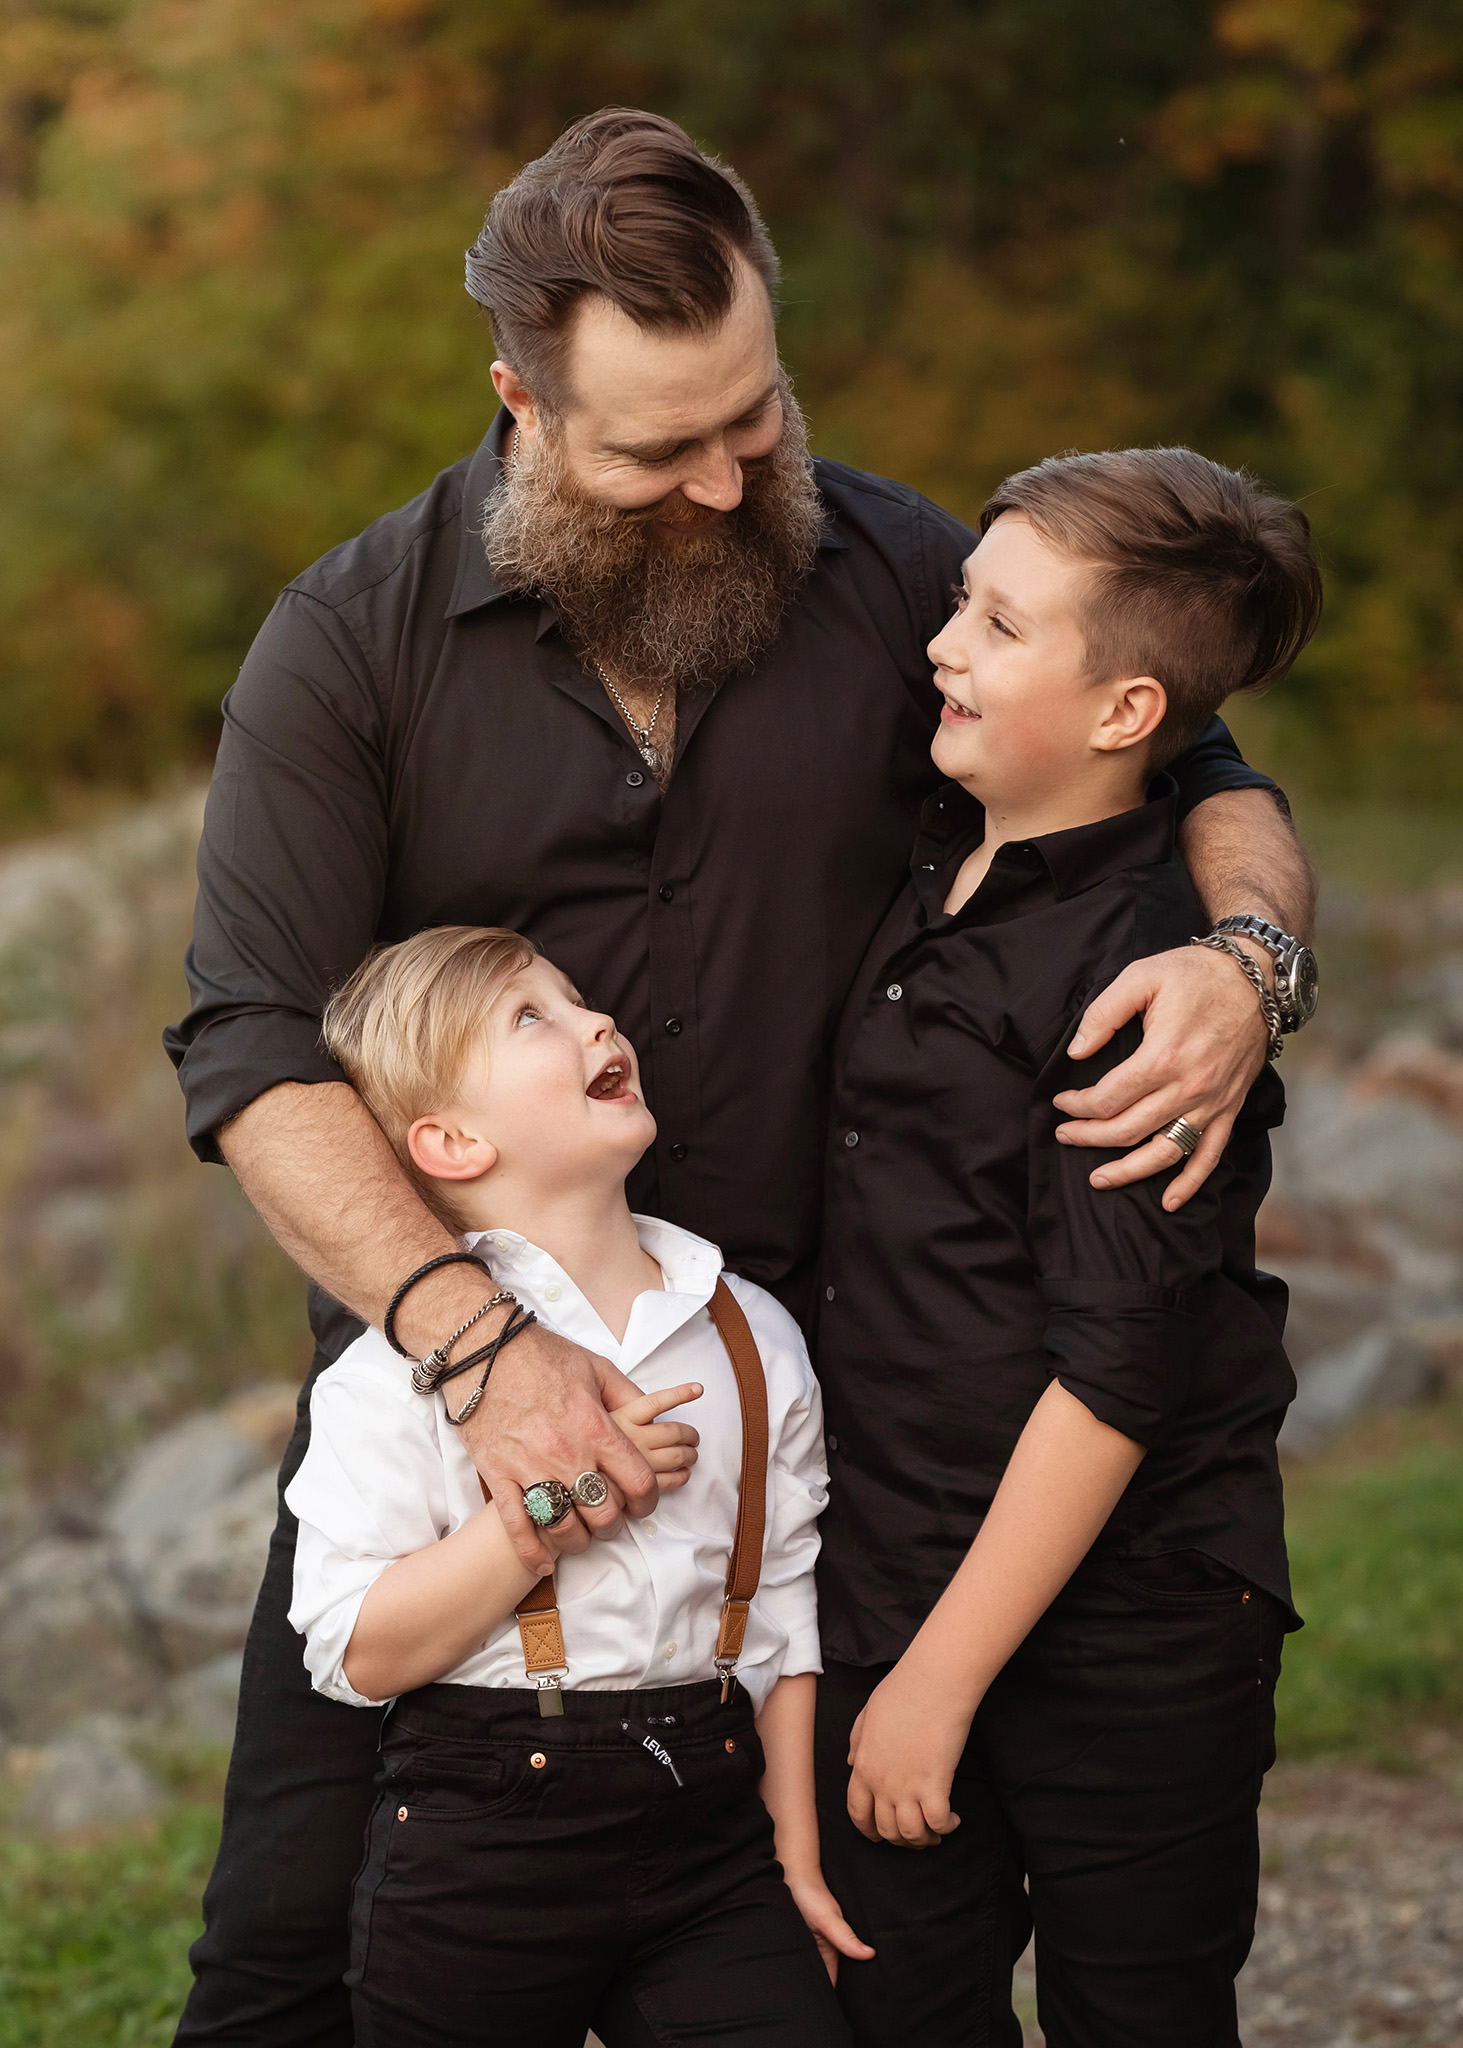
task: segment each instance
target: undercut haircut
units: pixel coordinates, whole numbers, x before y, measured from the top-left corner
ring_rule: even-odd
[[[322,1041],[369,1109],[415,1188],[440,1220],[460,1236],[468,1226],[451,1197],[452,1184],[423,1173],[411,1158],[407,1137],[415,1120],[453,1105],[475,1051],[484,1043],[490,1010],[512,980],[537,958],[537,946],[520,934],[501,928],[447,926],[426,930],[398,943],[374,947],[327,1004],[322,1021]]]
[[[492,201],[483,229],[466,257],[466,289],[491,315],[496,347],[543,408],[560,417],[571,401],[565,366],[573,316],[586,295],[600,295],[649,333],[712,333],[730,312],[738,287],[738,257],[750,265],[776,303],[779,263],[750,191],[733,171],[700,151],[679,125],[651,113],[610,106],[567,128],[545,155],[527,165]]]
[[[1264,489],[1249,473],[1224,467],[1184,447],[1063,454],[1007,478],[981,511],[980,534],[1009,511],[1024,514],[1047,543],[1093,571],[1078,611],[1092,682],[1152,676],[1167,692],[1167,713],[1149,743],[1149,761],[1157,769],[1192,745],[1231,693],[1263,688],[1283,678],[1316,630],[1322,611],[1322,583],[1308,520],[1296,505]]]

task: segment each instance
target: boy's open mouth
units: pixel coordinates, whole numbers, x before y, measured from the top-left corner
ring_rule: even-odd
[[[611,1099],[629,1092],[629,1062],[621,1055],[615,1055],[591,1082],[585,1092],[590,1099],[601,1100]]]

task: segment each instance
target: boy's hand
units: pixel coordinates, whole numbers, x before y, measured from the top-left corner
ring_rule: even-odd
[[[803,1919],[813,1935],[832,1982],[837,1983],[839,1955],[855,1960],[872,1959],[876,1951],[856,1935],[843,1916],[819,1869],[799,1877],[786,1875],[786,1881]]]
[[[658,1489],[663,1493],[685,1486],[698,1455],[699,1432],[686,1422],[661,1422],[656,1419],[667,1410],[680,1407],[701,1396],[703,1389],[700,1383],[688,1383],[676,1387],[638,1395],[618,1406],[610,1405],[608,1410],[614,1422],[634,1444],[656,1475]]]
[[[944,1697],[900,1664],[876,1688],[854,1725],[850,1743],[851,1778],[847,1798],[849,1817],[867,1839],[916,1848],[934,1846],[961,1823],[949,1805],[953,1776],[969,1735],[971,1713]]]

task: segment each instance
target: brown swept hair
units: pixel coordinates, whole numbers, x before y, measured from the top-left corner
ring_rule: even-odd
[[[564,366],[572,314],[586,294],[603,295],[639,326],[651,332],[713,331],[727,315],[737,292],[739,256],[749,264],[776,300],[779,262],[749,190],[734,172],[702,152],[676,123],[649,112],[608,106],[566,128],[545,155],[527,165],[492,201],[482,230],[466,257],[466,290],[491,313],[496,347],[547,411],[562,414],[568,398]]]
[[[1319,625],[1323,589],[1308,520],[1296,505],[1264,489],[1248,472],[1229,469],[1183,447],[1074,453],[1052,458],[1007,478],[987,502],[979,519],[982,536],[1006,512],[1021,512],[1054,548],[1094,570],[1079,611],[1093,681],[1151,675],[1167,691],[1168,709],[1150,744],[1150,761],[1160,767],[1194,742],[1229,695],[1273,684],[1286,674]]]
[[[469,1227],[453,1201],[448,1184],[423,1173],[411,1159],[406,1136],[415,1120],[452,1104],[474,1051],[483,1043],[489,1012],[506,987],[538,954],[535,944],[520,934],[501,928],[448,926],[424,930],[401,942],[374,947],[327,1004],[322,1021],[322,1040],[374,1117],[424,1201],[458,1235]]]

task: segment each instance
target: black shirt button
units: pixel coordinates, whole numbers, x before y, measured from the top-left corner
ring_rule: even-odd
[[[831,1303],[835,1298],[836,1290],[834,1286],[828,1285],[825,1291],[827,1301]]]
[[[671,1036],[679,1035],[683,1029],[682,1020],[674,1016],[666,1020],[665,1025],[666,1033]]]
[[[628,772],[625,779],[628,786],[638,788],[643,785],[645,778],[642,772],[633,770]]]
[[[663,884],[658,891],[661,900],[666,903],[670,903],[674,898],[675,891],[672,885]]]
[[[838,1439],[836,1435],[829,1434],[826,1438],[826,1443],[827,1449],[831,1452],[836,1452],[838,1448]]]
[[[855,1148],[859,1142],[859,1134],[855,1131],[851,1131],[846,1134],[844,1142],[846,1147],[850,1149]]]
[[[903,992],[902,986],[897,983],[891,983],[886,990],[886,996],[891,1001],[898,1001],[902,998]]]
[[[679,1163],[685,1160],[688,1148],[682,1143],[675,1143],[669,1147],[669,1157],[674,1162]]]

